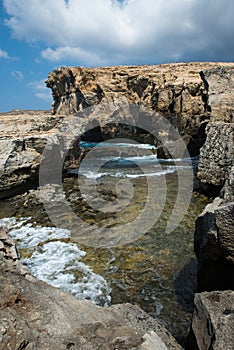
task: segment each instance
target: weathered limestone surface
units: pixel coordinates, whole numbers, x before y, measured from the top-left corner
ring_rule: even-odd
[[[161,324],[149,316],[139,308],[128,304],[116,305],[109,308],[98,307],[91,302],[78,300],[73,297],[34,278],[20,262],[13,242],[5,232],[0,230],[0,350],[7,350],[25,349],[58,350],[62,349],[103,350],[126,349],[150,350],[157,349],[151,344],[159,344],[158,350],[178,350],[182,349]]]
[[[208,205],[203,212],[197,219],[194,241],[195,245],[195,250],[198,260],[198,287],[200,291],[207,290],[234,289],[234,187],[233,179],[234,173],[234,123],[214,122],[208,124],[206,128],[207,137],[205,143],[200,151],[199,163],[197,176],[203,184],[212,185],[222,189],[219,195],[221,198],[217,197],[212,204]]]
[[[209,123],[206,128],[206,134],[207,136],[206,141],[200,151],[199,166],[197,175],[203,183],[207,183],[212,184],[218,186],[223,185],[226,180],[227,182],[231,174],[231,168],[234,164],[234,123],[216,122],[218,123]]]
[[[44,149],[49,139],[53,138],[53,143],[61,152],[63,146],[59,140],[60,131],[58,126],[64,121],[64,117],[51,115],[48,111],[17,111],[6,113],[0,113],[0,120],[0,198],[7,196],[12,196],[20,190],[24,191],[37,185],[38,183],[38,175]],[[74,146],[71,155],[74,160],[78,160],[79,150]],[[75,133],[80,131],[80,126],[78,125],[76,130],[76,126],[72,126],[70,130]],[[67,166],[71,165],[68,155],[67,162]],[[66,137],[69,138],[69,132]]]
[[[73,114],[87,107],[101,103],[108,104],[116,97],[126,97],[129,103],[135,103],[143,105],[161,114],[168,116],[172,122],[176,124],[179,131],[184,134],[195,135],[198,131],[202,122],[219,120],[229,122],[233,120],[234,109],[232,101],[233,97],[234,81],[233,77],[234,63],[180,63],[168,65],[94,68],[70,67],[63,67],[50,72],[46,85],[51,88],[54,100],[52,107],[52,114]]]
[[[195,295],[195,309],[192,324],[192,329],[195,336],[196,342],[199,350],[232,350],[233,348],[234,313],[234,291],[229,291],[221,292],[215,291],[210,293],[206,292]]]
[[[216,198],[212,204],[208,204],[197,220],[194,240],[195,250],[198,260],[198,287],[200,291],[209,290],[234,289],[234,219],[234,202],[223,203],[222,198]]]
[[[25,187],[29,184],[32,186],[35,181],[36,184],[36,178],[35,174],[41,160],[41,156],[46,143],[46,133],[57,123],[59,118],[51,115],[47,112],[38,111],[33,112],[29,111],[15,111],[5,114],[0,114],[0,145],[1,149],[0,156],[0,192],[14,194],[14,189],[18,187],[18,186]]]
[[[187,146],[191,156],[197,155],[206,138],[204,129],[207,123],[221,121],[232,124],[234,112],[233,102],[234,80],[234,63],[180,63],[173,64],[152,66],[141,66],[94,68],[70,67],[62,67],[51,72],[48,77],[47,86],[51,88],[54,100],[52,107],[52,113],[69,115],[78,113],[91,106],[99,106],[95,116],[98,121],[102,135],[107,138],[112,136],[119,137],[119,124],[113,118],[113,126],[108,125],[111,121],[110,115],[114,105],[126,100],[130,104],[136,104],[156,113],[151,122],[150,131],[159,130],[158,117],[163,116],[167,118],[172,125],[176,127]],[[134,128],[124,129],[125,137],[138,133]],[[147,118],[139,120],[136,116],[136,125],[140,124],[147,129]],[[158,153],[160,157],[168,156],[167,148],[163,147]],[[144,135],[143,142],[157,142]],[[168,135],[170,140],[169,130],[163,130]],[[126,123],[131,125],[131,119]],[[138,140],[142,139],[138,135]]]

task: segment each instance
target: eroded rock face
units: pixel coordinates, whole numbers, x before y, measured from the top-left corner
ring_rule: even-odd
[[[1,321],[0,328],[0,349],[5,350],[26,349],[57,350],[68,349],[97,350],[126,349],[152,350],[151,344],[156,341],[162,347],[159,349],[178,350],[182,349],[160,323],[153,319],[139,308],[128,304],[116,305],[109,308],[99,307],[88,301],[80,301],[58,289],[52,287],[30,275],[27,269],[21,265],[13,242],[5,232],[0,231],[0,317]]]
[[[63,122],[64,118],[59,116],[52,116],[49,112],[43,111],[12,111],[12,112],[0,114],[0,145],[1,149],[0,156],[0,198],[8,197],[13,195],[20,191],[24,191],[38,185],[38,177],[39,169],[43,156],[43,151],[49,140],[53,140],[54,149],[57,145],[58,152],[63,151],[63,145],[59,137],[60,135],[59,125]],[[71,160],[74,160],[74,166],[78,166],[76,162],[79,158],[79,151],[78,147],[73,147],[72,152],[66,157],[65,167],[71,165]],[[80,125],[69,128],[79,135],[80,129]],[[69,138],[69,133],[66,134],[67,138]]]
[[[198,218],[196,223],[195,238],[194,236],[195,251],[198,261],[198,287],[200,291],[222,290],[227,289],[234,289],[234,219],[234,202],[223,203],[222,198],[216,198],[212,204],[207,205],[202,214]]]
[[[51,72],[46,83],[52,90],[54,101],[52,107],[52,114],[73,114],[89,106],[101,103],[106,104],[110,103],[117,95],[119,100],[124,96],[129,102],[143,105],[169,118],[182,134],[196,135],[202,123],[211,120],[220,120],[228,122],[232,121],[234,110],[232,100],[234,85],[233,76],[234,64],[230,63],[180,63],[176,64],[150,66],[93,68],[71,67],[62,67]]]
[[[201,149],[200,153],[198,171],[197,175],[202,182],[210,184],[217,186],[223,186],[225,182],[230,178],[231,174],[231,169],[233,165],[234,159],[234,123],[228,123],[219,122],[215,123],[209,123],[206,128],[206,135],[207,135],[205,143]]]
[[[0,114],[0,145],[1,149],[0,160],[0,192],[9,195],[14,194],[14,190],[18,187],[24,188],[22,187],[32,186],[37,181],[35,175],[41,160],[41,156],[46,143],[46,133],[55,126],[58,120],[58,117],[51,116],[49,112],[35,111],[14,111],[6,114]]]
[[[199,350],[219,350],[223,349],[228,350],[233,350],[233,340],[234,318],[234,291],[229,291],[221,292],[215,291],[208,293],[206,292],[195,295],[195,309],[192,324],[192,329],[195,336],[196,342]]]

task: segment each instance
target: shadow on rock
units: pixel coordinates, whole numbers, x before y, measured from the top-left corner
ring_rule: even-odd
[[[193,312],[193,305],[194,293],[197,287],[197,260],[195,259],[191,259],[189,263],[186,265],[184,267],[179,273],[174,283],[175,290],[177,297],[178,300],[184,309],[188,312]]]

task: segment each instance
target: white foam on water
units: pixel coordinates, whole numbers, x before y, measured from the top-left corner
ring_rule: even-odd
[[[148,173],[128,174],[121,172],[119,172],[115,173],[115,177],[134,178],[145,177],[160,176],[175,172],[177,170],[175,169],[165,169],[160,171]]]
[[[14,217],[10,218],[5,218],[0,220],[0,227],[5,228],[16,242],[19,249],[28,248],[34,250],[30,258],[22,259],[22,263],[28,266],[32,274],[39,279],[44,281],[53,286],[70,293],[79,299],[88,299],[94,302],[105,306],[109,305],[111,299],[110,295],[111,289],[103,277],[93,272],[91,268],[80,261],[84,257],[86,253],[73,243],[66,243],[58,240],[70,237],[70,231],[54,227],[48,227],[34,226],[34,224],[27,222],[32,218],[24,218],[18,219]],[[52,240],[52,242],[47,242]]]
[[[30,217],[17,219],[16,217],[9,217],[11,218],[6,218],[0,219],[0,227],[2,227],[8,231],[9,230],[15,229],[19,229],[25,223],[32,218]]]
[[[107,176],[111,177],[124,178],[130,178],[134,179],[142,177],[149,177],[156,176],[160,176],[175,172],[178,169],[175,167],[166,168],[168,169],[164,169],[160,171],[155,171],[144,173],[127,173],[123,171],[111,172],[102,172],[96,173],[92,171],[91,170],[86,172],[80,173],[80,175],[82,175],[89,179],[98,179]]]
[[[78,248],[77,245],[70,243],[58,242],[51,242],[44,244],[41,250],[34,252],[30,258],[24,259],[22,260],[30,269],[33,275],[42,280],[45,281],[53,286],[70,293],[79,299],[88,299],[98,304],[101,304],[106,306],[111,302],[110,294],[111,290],[103,277],[93,272],[90,267],[79,261],[86,253]],[[75,278],[78,272],[79,277]]]
[[[146,163],[155,162],[159,163],[159,160],[155,154],[153,154],[151,155],[133,156],[126,157],[128,156],[120,157],[122,156],[114,157],[101,157],[100,160],[111,161],[116,161],[116,162],[120,161],[120,162],[122,161],[124,165],[124,161],[131,161],[132,163],[137,162],[136,164],[138,164],[140,162]]]
[[[53,227],[41,227],[39,226],[33,227],[32,224],[27,224],[18,229],[13,229],[10,233],[11,237],[15,240],[19,240],[20,241],[19,246],[19,248],[31,248],[36,247],[39,243],[51,240],[58,239],[69,238],[70,236],[70,232],[69,230],[61,229]]]
[[[98,143],[85,141],[80,141],[80,146],[85,148],[90,147],[129,147],[127,148],[132,147],[143,149],[156,149],[156,147],[154,145],[150,144],[132,143],[125,143],[107,142],[102,142]]]

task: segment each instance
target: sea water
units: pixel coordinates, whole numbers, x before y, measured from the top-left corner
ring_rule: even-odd
[[[197,166],[197,158],[169,159],[158,159],[155,153],[155,147],[151,145],[129,145],[124,143],[117,146],[123,150],[124,156],[117,154],[110,156],[105,152],[98,152],[99,158],[91,157],[85,160],[85,164],[71,173],[85,178],[91,187],[94,183],[103,199],[109,205],[117,198],[116,185],[120,179],[130,179],[134,191],[133,202],[126,206],[122,211],[104,215],[97,210],[93,210],[85,201],[85,195],[82,199],[77,178],[68,178],[64,180],[64,192],[71,207],[75,214],[91,225],[112,227],[133,221],[144,207],[147,200],[147,181],[152,177],[160,182],[163,176],[166,182],[166,200],[165,205],[159,218],[149,230],[137,239],[123,246],[111,247],[93,247],[73,240],[69,229],[53,227],[45,212],[42,205],[29,200],[27,196],[20,196],[4,201],[1,205],[0,225],[6,228],[16,243],[23,262],[30,269],[32,274],[52,285],[70,293],[79,299],[88,299],[100,305],[107,306],[113,303],[131,302],[140,306],[153,317],[159,318],[178,339],[185,337],[189,329],[193,305],[193,294],[196,287],[196,261],[193,251],[193,241],[194,223],[197,216],[208,202],[207,198],[194,193],[189,207],[185,214],[183,221],[170,233],[165,233],[165,228],[175,203],[178,192],[178,169],[183,171],[186,177],[186,172]],[[80,145],[85,149],[95,148],[97,144],[84,142]],[[137,150],[128,152],[128,147]],[[106,149],[113,145],[105,144]]]

